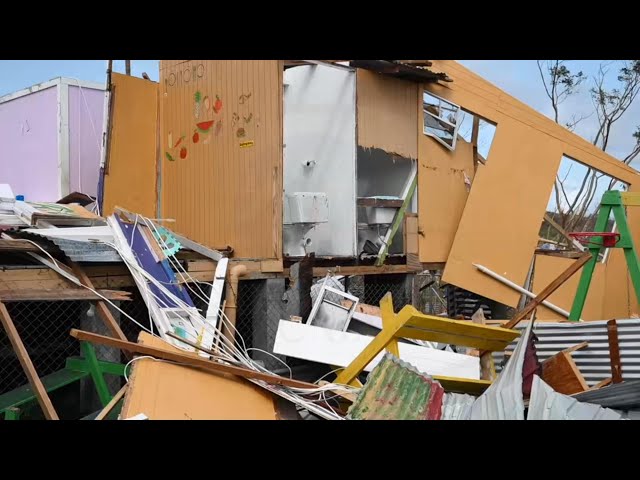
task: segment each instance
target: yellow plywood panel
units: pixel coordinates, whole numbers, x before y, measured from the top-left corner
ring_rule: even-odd
[[[473,264],[480,264],[519,285],[523,285],[537,244],[539,227],[544,215],[553,184],[562,156],[562,145],[554,139],[522,123],[505,120],[498,124],[486,165],[478,169],[455,236],[443,275],[444,281],[458,286],[508,305],[515,306],[520,298],[519,293],[476,269]]]
[[[418,84],[389,77],[366,70],[357,69],[357,99],[358,145],[367,148],[379,148],[389,153],[398,155],[406,158],[417,159],[418,155],[417,135],[415,129],[418,119],[417,105],[419,104]]]
[[[157,197],[156,179],[158,120],[158,83],[130,76],[112,73],[112,110],[109,139],[109,153],[104,181],[103,213],[107,215],[112,213],[115,206],[123,207],[131,211],[155,218]]]
[[[173,226],[178,232],[209,247],[216,248],[232,245],[235,258],[281,259],[282,246],[282,62],[266,60],[192,60],[167,66],[161,61],[162,212],[164,217],[176,219]]]
[[[459,378],[455,377],[433,376],[433,379],[438,381],[442,386],[446,392],[450,392],[465,393],[475,395],[480,395],[493,383],[489,380],[480,380]]]
[[[465,174],[471,182],[474,176],[473,145],[459,138],[454,152],[450,151],[433,139],[423,134],[420,127],[419,138],[419,155],[418,194],[419,230],[423,233],[419,236],[420,248],[419,248],[421,263],[436,262],[446,262],[469,194],[465,179]]]
[[[220,375],[170,363],[144,358],[134,363],[122,413],[122,418],[129,418],[138,414],[144,414],[152,420],[276,420],[276,407],[272,396],[261,388],[232,375]],[[154,347],[179,351],[161,340],[142,331],[139,338],[139,343]]]
[[[576,260],[546,255],[536,255],[533,288],[533,293],[539,293],[569,267]],[[605,272],[605,265],[599,262],[595,268],[582,316],[582,320],[602,320],[610,317],[603,316],[603,303]],[[581,269],[556,290],[547,300],[551,303],[567,311],[571,309],[581,274]],[[544,320],[566,320],[566,318],[541,305],[537,311],[537,318]]]

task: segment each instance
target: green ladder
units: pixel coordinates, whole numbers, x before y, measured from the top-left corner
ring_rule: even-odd
[[[595,232],[570,234],[576,237],[590,237],[589,248],[592,258],[584,265],[569,318],[570,321],[579,321],[583,310],[593,273],[600,253],[607,248],[622,248],[623,250],[638,302],[640,303],[640,265],[627,220],[625,207],[632,206],[640,206],[640,193],[622,192],[615,190],[604,192],[595,226]],[[606,226],[612,211],[619,233],[606,233]]]
[[[96,388],[101,404],[105,407],[112,398],[103,374],[124,376],[125,365],[117,363],[98,360],[93,345],[87,342],[80,342],[83,357],[71,357],[67,359],[63,369],[40,378],[48,394],[81,379],[91,377]],[[22,410],[27,405],[36,400],[36,395],[31,386],[28,384],[0,395],[0,415],[4,414],[4,420],[19,420]]]

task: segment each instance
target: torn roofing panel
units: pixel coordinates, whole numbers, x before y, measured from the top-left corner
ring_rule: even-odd
[[[442,403],[444,390],[439,383],[391,354],[387,353],[382,360],[369,376],[365,385],[348,412],[348,418],[356,420],[437,420],[441,418]]]
[[[527,420],[618,420],[622,418],[621,415],[613,410],[596,405],[578,402],[576,399],[556,392],[539,377],[536,374],[534,377],[531,398],[529,403]]]

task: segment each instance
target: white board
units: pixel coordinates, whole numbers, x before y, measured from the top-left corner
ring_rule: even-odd
[[[329,67],[315,65],[291,68],[284,71],[284,136],[285,140],[284,159],[284,186],[285,194],[297,192],[323,192],[327,194],[329,211],[328,222],[316,226],[309,236],[312,241],[312,249],[317,255],[344,256],[356,256],[356,123],[355,72]],[[299,243],[299,238],[289,238],[288,228],[284,226],[284,251],[286,255],[288,245]]]
[[[274,346],[274,353],[300,359],[342,367],[349,365],[373,339],[374,337],[316,327],[312,325],[301,324],[285,320],[280,320]],[[480,371],[479,358],[475,357],[403,343],[399,343],[399,350],[400,358],[416,367],[420,372],[434,376],[447,376],[480,380]],[[386,351],[381,351],[365,369],[369,373],[381,360]]]

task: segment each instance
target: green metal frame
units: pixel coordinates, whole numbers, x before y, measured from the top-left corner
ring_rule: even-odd
[[[622,248],[623,250],[638,302],[640,302],[640,264],[626,217],[625,206],[640,206],[640,194],[612,190],[604,193],[595,226],[595,232],[605,232],[608,221],[612,211],[620,237],[614,248]],[[605,247],[602,246],[603,238],[596,236],[591,238],[595,245],[588,247],[592,257],[584,266],[578,286],[569,318],[570,321],[579,321],[583,310],[593,273],[598,260],[598,256]]]
[[[52,392],[69,384],[90,376],[96,388],[102,406],[106,406],[112,398],[104,378],[105,374],[124,376],[125,365],[111,362],[101,361],[97,359],[94,346],[88,342],[81,342],[81,351],[85,357],[71,357],[66,360],[64,369],[40,378],[47,392]],[[25,385],[0,396],[0,414],[4,414],[4,420],[19,420],[22,412],[20,407],[27,405],[36,400],[36,396],[30,385]]]

